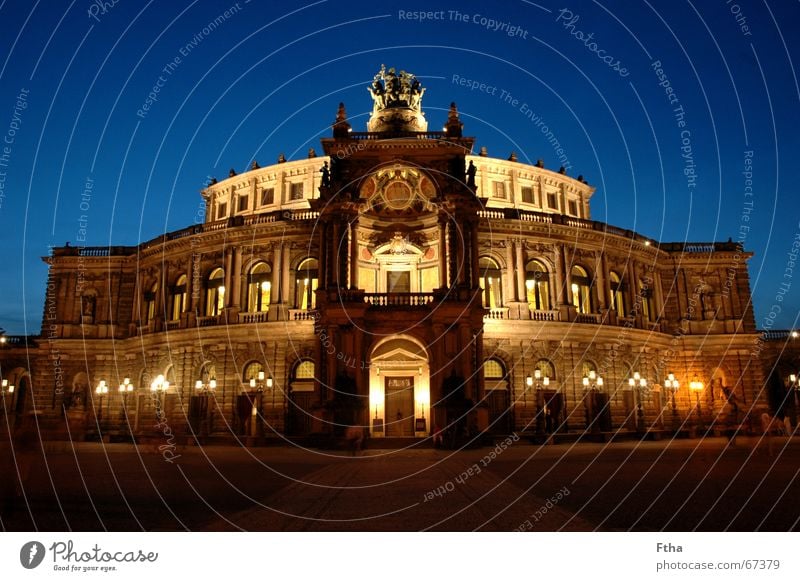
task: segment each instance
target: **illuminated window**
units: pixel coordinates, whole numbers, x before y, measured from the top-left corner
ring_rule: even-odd
[[[313,379],[315,374],[315,365],[313,361],[309,360],[302,360],[295,368],[294,379]]]
[[[318,263],[316,259],[312,258],[307,258],[299,266],[296,272],[296,283],[295,302],[296,308],[304,310],[315,309],[315,293],[318,283]]]
[[[638,282],[639,290],[639,294],[641,298],[641,303],[642,315],[645,320],[651,322],[655,321],[655,312],[652,288],[641,279]]]
[[[611,307],[616,311],[618,316],[625,316],[627,312],[625,306],[625,287],[619,275],[612,271],[610,274],[610,299]]]
[[[267,312],[269,308],[271,292],[271,269],[269,265],[263,262],[260,262],[251,268],[248,277],[248,285],[247,289],[248,297],[247,302],[248,308],[248,312]]]
[[[484,377],[487,379],[503,379],[505,376],[505,371],[504,367],[501,362],[496,359],[489,359],[484,362]]]
[[[169,313],[168,314],[169,320],[174,321],[179,320],[181,315],[185,311],[186,305],[186,293],[187,279],[186,275],[181,275],[171,289],[171,297]]]
[[[529,187],[521,187],[522,201],[523,203],[534,204],[534,199],[533,188]]]
[[[534,370],[540,370],[542,378],[547,377],[551,380],[555,380],[555,373],[553,363],[546,359],[541,359],[537,361],[534,367]]]
[[[143,307],[143,319],[142,323],[145,325],[152,321],[155,317],[156,299],[158,284],[154,283],[149,291],[145,292],[143,296],[144,303]]]
[[[303,185],[302,181],[297,183],[292,183],[290,187],[290,200],[299,200],[303,199]]]
[[[504,199],[506,198],[505,188],[505,184],[502,182],[493,182],[494,196],[495,198]]]
[[[224,307],[225,288],[224,283],[224,271],[220,268],[216,268],[210,274],[207,280],[206,287],[206,316],[215,316],[220,314]]]
[[[591,291],[591,282],[585,269],[577,265],[572,267],[571,272],[571,285],[573,305],[575,306],[578,312],[584,314],[592,312]]]
[[[574,216],[578,216],[578,206],[576,201],[572,200],[571,199],[568,203],[569,211],[570,214]]]
[[[550,310],[548,274],[546,269],[539,261],[533,260],[526,265],[526,278],[525,283],[527,299],[530,309],[535,310]]]
[[[246,365],[243,371],[243,383],[249,385],[251,379],[255,379],[258,380],[259,373],[265,371],[263,366],[260,362],[254,361]]]
[[[274,204],[274,188],[268,188],[261,191],[261,206],[266,206]]]
[[[498,308],[502,306],[502,295],[501,272],[495,261],[489,258],[484,257],[479,260],[480,284],[482,290],[483,300],[483,306],[487,308]]]

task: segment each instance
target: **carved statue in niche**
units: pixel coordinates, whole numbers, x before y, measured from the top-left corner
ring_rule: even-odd
[[[96,296],[89,294],[81,296],[81,310],[83,322],[87,322],[91,323],[95,321],[94,320],[96,309]]]

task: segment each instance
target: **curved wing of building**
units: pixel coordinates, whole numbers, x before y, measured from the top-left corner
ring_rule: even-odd
[[[358,425],[377,438],[445,437],[452,444],[474,435],[521,433],[536,438],[627,432],[634,434],[717,427],[734,400],[758,412],[767,407],[755,328],[746,265],[749,254],[736,242],[665,243],[591,219],[589,202],[595,189],[582,178],[519,161],[473,154],[474,139],[465,135],[454,103],[441,132],[429,131],[421,103],[424,89],[412,74],[383,68],[369,87],[374,107],[366,132],[353,132],[341,104],[329,138],[322,139],[323,154],[259,167],[210,183],[203,191],[205,221],[132,247],[60,247],[45,259],[50,266],[41,337],[30,340],[31,365],[21,360],[21,345],[3,350],[3,368],[18,388],[12,395],[15,415],[37,406],[52,436],[163,437],[167,426],[172,437],[324,438]]]

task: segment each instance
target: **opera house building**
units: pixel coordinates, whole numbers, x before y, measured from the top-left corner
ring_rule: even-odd
[[[514,153],[495,159],[466,135],[455,103],[432,132],[422,106],[424,89],[412,74],[383,67],[368,90],[374,106],[365,131],[352,127],[341,104],[330,133],[305,159],[279,161],[214,180],[201,192],[205,219],[134,246],[56,247],[44,259],[49,266],[40,336],[4,337],[0,352],[4,411],[13,423],[32,416],[47,439],[122,441],[167,435],[183,443],[239,440],[248,445],[283,439],[321,445],[355,425],[390,447],[441,440],[457,444],[516,433],[530,439],[644,437],[715,430],[733,417],[738,424],[765,411],[778,412],[774,389],[794,397],[786,385],[770,386],[769,376],[787,334],[756,331],[747,266],[750,255],[738,242],[664,242],[590,218],[593,187],[582,176],[519,161]]]

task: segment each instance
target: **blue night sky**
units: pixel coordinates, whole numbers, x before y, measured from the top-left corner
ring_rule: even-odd
[[[781,309],[773,328],[795,327],[800,307],[800,268],[786,271],[800,227],[796,186],[800,177],[798,134],[800,95],[794,62],[800,62],[795,24],[800,21],[799,2],[654,1],[486,2],[307,2],[120,0],[116,2],[0,0],[0,140],[0,228],[6,275],[0,281],[0,325],[11,334],[38,334],[43,307],[48,245],[133,245],[195,222],[201,200],[199,192],[210,176],[225,177],[231,167],[243,172],[253,159],[268,166],[283,152],[288,159],[303,158],[329,132],[339,101],[345,102],[355,130],[363,131],[372,104],[366,88],[381,64],[415,73],[427,89],[422,103],[432,130],[441,129],[450,101],[457,102],[466,131],[494,156],[506,159],[513,149],[522,161],[544,160],[546,167],[558,169],[558,156],[540,128],[546,124],[565,151],[572,177],[581,174],[598,189],[592,201],[592,217],[664,241],[741,240],[754,255],[749,267],[758,327],[776,304]],[[745,196],[745,162],[752,171],[752,196]],[[782,302],[775,301],[782,282],[790,284]],[[412,12],[434,11],[422,22]],[[153,87],[159,92],[144,111]]]

